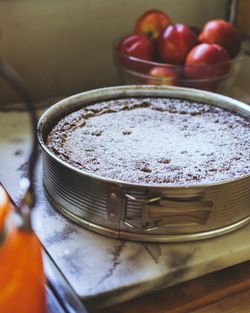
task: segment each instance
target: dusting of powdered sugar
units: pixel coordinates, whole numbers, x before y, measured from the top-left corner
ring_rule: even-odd
[[[250,122],[244,118],[220,108],[201,103],[195,103],[187,100],[154,98],[136,99],[132,98],[108,101],[92,105],[71,114],[62,119],[52,130],[47,139],[47,144],[52,151],[65,161],[80,169],[105,177],[134,183],[183,185],[210,182],[216,182],[244,175],[250,173]]]

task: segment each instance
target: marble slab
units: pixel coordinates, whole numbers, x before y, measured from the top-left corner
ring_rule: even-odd
[[[250,224],[235,232],[217,238],[189,243],[159,244],[139,243],[112,239],[84,229],[69,221],[59,213],[49,204],[44,195],[42,181],[41,160],[39,160],[37,169],[36,182],[38,201],[34,211],[33,220],[33,225],[38,236],[75,291],[85,302],[89,308],[98,308],[118,303],[149,292],[203,275],[250,259]],[[16,202],[21,198],[18,183],[21,177],[25,176],[27,164],[26,160],[29,152],[30,139],[27,114],[23,112],[0,112],[0,180]]]

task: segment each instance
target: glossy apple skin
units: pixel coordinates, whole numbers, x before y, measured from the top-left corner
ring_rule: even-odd
[[[126,55],[144,60],[153,61],[153,60],[155,56],[155,49],[153,43],[147,36],[143,35],[139,35],[135,34],[136,35],[130,35],[125,38],[118,44],[117,49],[117,50]]]
[[[154,40],[158,38],[163,29],[165,28],[172,23],[170,19],[164,12],[157,10],[151,10],[146,12],[136,21],[134,32],[135,34],[144,35],[145,35],[149,37]]]
[[[120,41],[116,48],[118,57],[118,62],[122,64],[123,66],[132,70],[137,71],[144,73],[148,71],[149,67],[143,61],[153,61],[155,58],[155,47],[153,41],[145,35],[131,35],[126,37]]]
[[[204,43],[217,44],[221,45],[228,53],[229,54],[231,58],[233,58],[238,54],[241,45],[239,36],[236,30],[233,25],[226,21],[218,19],[217,19],[207,22],[198,38],[200,42]]]
[[[173,25],[169,25],[160,35],[158,39],[158,45],[157,43],[158,51],[159,55],[162,61],[171,64],[184,64],[187,55],[192,48],[198,43],[197,38],[193,31],[190,28],[183,24],[177,24]]]
[[[196,46],[191,50],[187,56],[185,64],[185,73],[186,77],[194,79],[205,79],[209,80],[218,79],[227,74],[230,68],[230,64],[229,61],[230,59],[228,54],[224,48],[216,44],[201,44]]]
[[[148,73],[148,75],[153,77],[150,79],[148,79],[146,83],[149,84],[163,85],[176,86],[179,78],[179,75],[175,69],[170,67],[166,67],[154,66]]]

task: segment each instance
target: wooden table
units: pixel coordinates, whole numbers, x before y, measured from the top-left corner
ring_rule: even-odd
[[[245,313],[250,312],[250,261],[195,279],[191,281],[144,296],[112,307],[94,312],[95,313],[181,313],[220,313],[224,312],[231,313]]]

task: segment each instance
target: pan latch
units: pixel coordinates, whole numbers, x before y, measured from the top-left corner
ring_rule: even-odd
[[[129,194],[124,195],[131,201],[134,201],[142,205],[141,224],[141,228],[147,231],[151,231],[156,230],[160,227],[190,226],[207,224],[213,205],[213,202],[208,200],[204,200],[204,195],[201,191],[200,193],[186,195],[186,194],[176,196],[172,195],[165,195],[153,196],[143,199],[135,197]],[[130,220],[125,217],[123,220],[124,224],[129,227],[139,229],[139,227],[134,225],[132,220]]]

